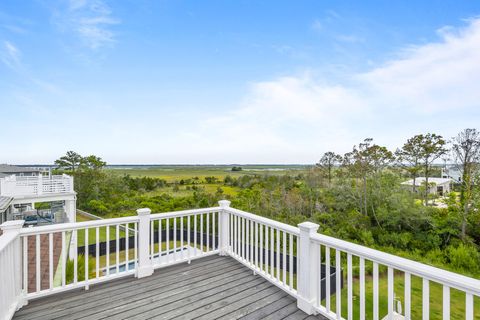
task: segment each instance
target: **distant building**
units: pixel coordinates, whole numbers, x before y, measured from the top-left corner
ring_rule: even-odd
[[[40,174],[40,170],[36,168],[23,167],[5,164],[0,164],[0,178],[1,178],[13,175],[18,176],[37,176]]]
[[[76,194],[74,190],[73,177],[66,175],[52,175],[47,171],[42,168],[36,168],[17,166],[4,164],[0,164],[0,224],[6,221],[20,219],[26,221],[24,225],[36,225],[66,222],[75,222],[76,216]],[[50,203],[49,209],[36,209],[34,205],[38,203]]]
[[[12,220],[12,210],[11,206],[10,206],[13,200],[13,197],[3,196],[0,195],[0,224],[1,224],[9,220]]]
[[[442,169],[442,174],[441,172],[442,178],[448,178],[452,179],[454,183],[461,183],[462,181],[462,173],[461,169],[458,166],[452,165],[448,166],[446,166],[446,167]]]
[[[429,184],[433,184],[428,189],[429,194],[436,194],[442,196],[450,192],[451,188],[452,178],[446,178],[430,177],[428,180]],[[415,180],[415,185],[417,192],[420,187],[425,185],[426,177],[417,177]],[[413,179],[401,183],[406,186],[407,186],[413,190]]]

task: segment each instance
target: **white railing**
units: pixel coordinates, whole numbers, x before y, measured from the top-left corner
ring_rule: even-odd
[[[17,176],[13,175],[0,179],[0,195],[14,197],[22,197],[47,195],[67,193],[73,193],[73,177],[64,174],[62,175],[54,175],[49,177],[45,177],[41,175],[37,176]]]
[[[229,247],[228,254],[257,273],[273,283],[293,296],[297,296],[297,274],[294,262],[298,241],[299,229],[276,221],[257,216],[253,214],[225,206],[223,209],[229,213]]]
[[[0,319],[10,319],[13,315],[15,311],[23,305],[22,286],[21,271],[21,258],[20,254],[21,248],[20,238],[18,236],[23,224],[23,222],[13,221],[2,223],[2,228],[3,234],[0,238]]]
[[[430,315],[435,316],[440,308],[443,319],[457,318],[471,320],[480,318],[480,309],[474,307],[480,296],[480,281],[317,233],[318,225],[308,222],[295,227],[229,207],[229,201],[222,200],[219,207],[153,214],[147,209],[138,209],[137,216],[21,229],[22,221],[9,222],[1,226],[4,233],[0,238],[0,319],[10,319],[14,311],[30,299],[82,287],[87,289],[92,284],[134,274],[138,277],[148,277],[156,269],[214,254],[230,256],[294,297],[299,308],[309,314],[321,314],[330,319],[429,319]],[[458,294],[463,294],[463,306],[459,306]],[[434,286],[441,286],[441,291],[429,290]],[[401,288],[403,297],[396,296]],[[400,300],[403,308],[395,307]]]
[[[189,210],[167,213],[154,214],[150,216],[150,257],[154,268],[165,266],[192,260],[206,256],[219,253],[219,207],[202,209]]]
[[[430,308],[434,306],[441,311],[442,319],[449,319],[454,316],[471,320],[480,318],[480,309],[474,314],[474,297],[480,297],[480,281],[475,279],[464,276],[376,250],[331,237],[319,234],[315,232],[310,238],[310,245],[318,265],[311,268],[317,270],[317,278],[319,269],[318,264],[325,263],[327,267],[326,276],[329,280],[329,266],[333,260],[337,268],[341,268],[342,262],[346,257],[346,289],[347,293],[345,319],[353,319],[355,314],[359,314],[359,319],[365,319],[367,307],[372,310],[373,319],[381,319],[385,317],[392,320],[394,315],[402,316],[406,319],[428,319],[435,314]],[[322,314],[334,319],[343,319],[341,292],[337,290],[335,295],[336,305],[333,313],[330,295],[321,296],[322,290],[318,287],[312,290],[315,302],[314,308]],[[462,315],[451,313],[451,288],[464,296],[464,305],[460,306],[456,300],[455,312],[463,311]],[[353,299],[354,281],[354,269],[358,270],[358,285],[359,299],[356,304]],[[420,290],[422,295],[420,305],[416,305],[417,309],[412,309],[412,292],[419,292]],[[370,307],[366,305],[366,289],[367,285],[373,289],[373,295]],[[441,286],[441,295],[430,296],[430,289],[433,285]],[[386,308],[382,313],[380,309],[380,298],[387,299]],[[386,293],[379,288],[379,284],[384,279],[387,283]],[[336,280],[337,289],[341,284],[340,273],[337,273]],[[329,292],[331,283],[327,281],[323,292]],[[398,299],[394,294],[403,288],[402,297]],[[403,306],[396,309],[395,302],[399,303]],[[395,284],[396,278],[399,285],[396,290]],[[367,273],[366,268],[367,264],[371,271]],[[415,276],[416,280],[416,287],[412,280]],[[371,276],[371,280],[367,279],[366,275]],[[354,307],[358,308],[355,313]],[[380,273],[382,269],[386,270]]]
[[[139,216],[74,223],[67,223],[21,229],[20,234],[22,245],[22,259],[23,293],[27,300],[80,287],[88,288],[92,284],[134,273],[137,268],[137,232],[129,236],[129,229],[137,230]],[[123,227],[125,231],[121,232],[119,227]]]

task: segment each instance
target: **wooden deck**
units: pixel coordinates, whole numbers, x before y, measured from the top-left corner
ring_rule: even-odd
[[[324,319],[319,317],[309,316],[297,308],[295,299],[259,276],[254,276],[253,272],[230,257],[212,256],[193,261],[190,265],[182,264],[156,270],[153,276],[140,279],[129,277],[93,286],[87,291],[80,289],[47,297],[32,301],[15,314],[14,319],[160,319],[304,319]]]

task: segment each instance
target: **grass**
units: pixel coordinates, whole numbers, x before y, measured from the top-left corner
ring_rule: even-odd
[[[422,293],[423,281],[421,277],[411,276],[411,319],[422,319]],[[442,319],[443,297],[443,286],[437,283],[430,282],[429,291],[430,319]],[[450,289],[450,319],[455,320],[465,319],[465,293],[454,289]],[[388,307],[388,276],[385,267],[380,266],[379,281],[379,319],[383,319],[387,315]],[[359,266],[358,258],[353,258],[352,298],[353,312],[353,319],[360,319],[360,282],[357,274]],[[365,305],[366,319],[373,319],[373,278],[367,274],[365,277]],[[404,296],[405,285],[404,284],[404,272],[396,272],[394,276],[394,288],[395,304],[400,300],[403,314],[405,309]],[[348,304],[347,300],[348,296],[346,267],[344,265],[343,280],[344,285],[341,291],[341,314],[343,318],[347,318],[348,310]],[[474,319],[480,319],[480,297],[474,297]],[[331,310],[336,313],[336,295],[331,295]],[[365,270],[372,270],[372,262],[365,262]],[[262,270],[268,269],[267,272],[270,272],[270,267],[262,264]],[[296,288],[296,282],[297,278],[294,274],[294,288]],[[289,277],[287,272],[286,284],[289,285]],[[280,270],[280,278],[283,278],[283,269]],[[322,299],[322,306],[326,305],[325,299]],[[274,272],[278,279],[276,267]]]
[[[165,193],[170,195],[174,197],[183,197],[192,195],[195,190],[193,190],[191,185],[187,186],[179,186],[179,191],[174,191],[173,187],[160,188],[156,190],[145,193],[146,196],[152,197],[160,195]],[[223,190],[223,194],[231,196],[235,196],[239,192],[240,188],[230,186],[226,186],[220,183],[216,183],[214,184],[196,184],[197,190],[202,190],[208,193],[212,194],[216,193],[219,187]],[[186,188],[190,187],[190,189]]]
[[[108,258],[109,260],[109,265],[111,266],[116,264],[116,252],[112,252],[114,253],[110,253]],[[120,264],[125,263],[126,254],[126,250],[121,250],[123,251],[119,251],[119,258]],[[107,256],[105,255],[99,257],[99,261],[100,265],[101,268],[106,267]],[[128,253],[129,260],[133,260],[135,254],[134,249],[130,249],[129,248]],[[161,251],[165,251],[167,248],[166,242],[162,242],[161,245]],[[154,245],[154,253],[157,253],[159,248],[159,244],[157,243],[155,244]],[[173,249],[173,241],[170,241],[170,249]],[[177,241],[177,248],[179,248],[181,244],[180,241]]]
[[[203,181],[206,177],[215,177],[220,180],[223,180],[225,176],[229,175],[233,177],[237,177],[245,175],[262,174],[280,175],[281,174],[289,174],[293,172],[299,173],[300,171],[305,170],[305,166],[294,165],[290,166],[274,165],[244,165],[240,166],[245,170],[239,171],[231,171],[232,166],[195,166],[171,166],[133,167],[109,168],[108,170],[116,174],[123,175],[127,174],[133,177],[152,177],[164,179],[168,182],[174,182],[183,179],[190,179],[197,177]]]
[[[88,244],[96,244],[96,232],[95,228],[90,228],[88,231]],[[103,242],[107,241],[107,227],[99,227],[99,242]],[[78,231],[78,235],[77,246],[85,246],[85,232],[83,229]],[[116,240],[116,226],[109,226],[109,240]],[[86,221],[91,221],[92,219],[86,217],[81,215],[77,214],[77,222]],[[120,238],[125,238],[125,232],[120,228],[119,233]]]
[[[114,266],[116,263],[116,252],[114,251],[107,256],[105,255],[99,257],[99,268],[103,268],[107,265],[106,263],[108,258],[109,266]],[[119,253],[119,259],[120,265],[125,264],[126,260],[126,250],[120,250]],[[128,257],[129,261],[133,260],[135,255],[134,248],[128,250]],[[166,242],[161,242],[161,250],[162,252],[167,250],[167,246]],[[156,243],[153,248],[154,254],[158,253],[160,244]],[[174,249],[174,241],[170,241],[169,245],[169,249]],[[179,248],[181,247],[181,242],[176,240],[176,247]],[[90,259],[96,260],[97,257],[90,255]],[[206,246],[203,246],[203,252],[207,250]],[[201,247],[198,243],[197,248]],[[186,242],[183,243],[186,245]]]
[[[411,276],[411,313],[412,319],[422,319],[422,278]],[[430,319],[442,319],[442,311],[443,287],[439,284],[430,282]],[[452,289],[450,291],[450,319],[465,319],[465,293]],[[388,289],[387,272],[379,273],[379,304],[380,320],[387,315],[388,301],[387,293]],[[373,319],[373,281],[372,277],[366,277],[365,282],[365,301],[366,319]],[[395,274],[394,285],[395,299],[401,301],[403,311],[405,306],[404,301],[404,274],[399,272]],[[353,278],[353,319],[359,319],[360,303],[360,282],[358,278]],[[344,279],[344,287],[341,293],[342,308],[341,313],[344,318],[348,313],[348,305],[347,301],[348,293],[346,276]],[[480,300],[477,296],[475,299],[474,316],[475,319],[480,319]],[[331,310],[336,311],[336,295],[331,296]],[[325,299],[321,304],[325,306]]]

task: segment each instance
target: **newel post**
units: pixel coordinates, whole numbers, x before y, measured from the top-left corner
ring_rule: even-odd
[[[137,214],[139,218],[138,227],[138,262],[137,277],[140,278],[149,276],[153,274],[153,265],[151,260],[149,247],[150,241],[150,218],[151,210],[148,208],[137,209]]]
[[[4,236],[12,235],[14,238],[13,242],[14,247],[13,251],[13,269],[14,271],[11,275],[15,290],[14,291],[17,298],[17,304],[16,308],[17,310],[28,303],[28,301],[26,298],[26,284],[24,287],[22,278],[23,272],[23,256],[22,254],[23,250],[23,246],[21,241],[20,232],[24,224],[24,220],[14,220],[5,222],[0,226],[0,230],[2,230]]]
[[[304,222],[298,225],[300,230],[299,243],[299,248],[297,264],[297,271],[298,281],[297,285],[298,289],[298,296],[297,305],[299,309],[310,315],[316,313],[314,307],[315,304],[318,297],[317,289],[319,280],[318,278],[319,262],[318,249],[314,243],[312,243],[311,238],[317,232],[319,225],[309,222]]]
[[[227,210],[230,206],[231,201],[225,200],[219,200],[219,205],[222,209],[220,213],[220,225],[219,246],[220,256],[224,256],[228,255],[229,245],[229,224],[230,226],[229,219],[230,215]]]

